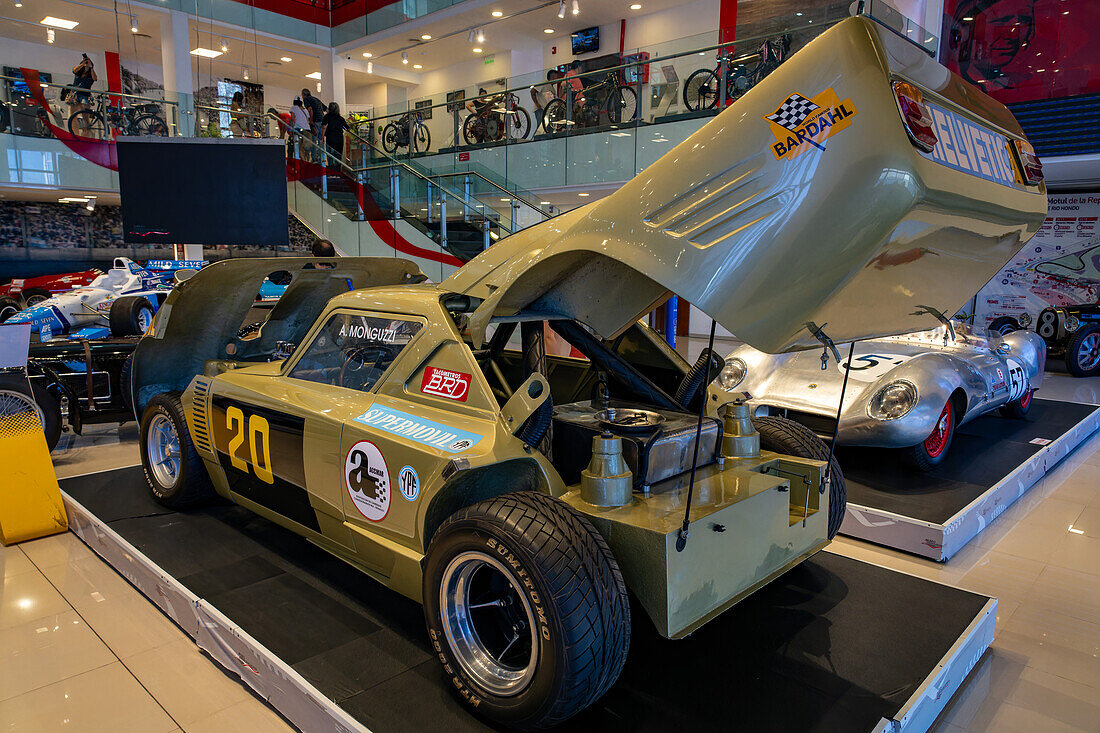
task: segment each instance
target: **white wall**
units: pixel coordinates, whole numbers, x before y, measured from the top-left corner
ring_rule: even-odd
[[[54,83],[69,84],[73,81],[72,67],[81,59],[81,52],[56,45],[29,42],[10,38],[1,38],[0,43],[0,66],[32,68],[52,74]],[[138,64],[134,58],[127,58],[124,53],[121,57],[121,63],[126,69],[154,82],[161,83],[163,78],[160,64],[144,63]],[[106,89],[105,55],[103,51],[88,47],[87,52],[94,64],[99,80],[94,86],[98,89]]]

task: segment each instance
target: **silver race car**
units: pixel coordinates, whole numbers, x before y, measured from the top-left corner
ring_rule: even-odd
[[[903,449],[913,467],[928,471],[944,459],[957,427],[998,407],[1008,417],[1024,418],[1030,408],[1033,392],[1041,386],[1047,352],[1042,338],[1032,332],[1018,331],[1003,335],[980,336],[964,323],[954,321],[929,331],[856,343],[838,434],[838,444]],[[775,355],[768,354],[744,345],[730,354],[718,379],[710,386],[712,411],[731,400],[733,393],[749,393],[756,414],[779,414],[797,420],[826,438],[833,435],[848,349],[840,348],[840,360],[819,350]]]

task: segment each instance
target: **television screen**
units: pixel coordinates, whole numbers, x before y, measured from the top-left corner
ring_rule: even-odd
[[[281,140],[244,139],[119,137],[117,152],[124,241],[128,244],[272,245],[289,246],[285,145]]]
[[[572,54],[576,55],[598,51],[599,47],[599,26],[581,30],[573,33],[571,37],[572,43]]]

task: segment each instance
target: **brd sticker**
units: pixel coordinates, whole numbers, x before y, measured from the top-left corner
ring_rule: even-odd
[[[364,440],[356,443],[347,454],[344,467],[345,483],[352,500],[362,515],[370,521],[379,521],[387,515],[390,503],[390,479],[387,466],[381,452],[376,445],[369,441]]]
[[[415,470],[410,466],[406,465],[399,471],[399,488],[403,497],[409,501],[415,501],[419,493],[419,479]]]

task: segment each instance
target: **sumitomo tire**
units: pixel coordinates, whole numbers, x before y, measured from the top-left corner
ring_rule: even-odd
[[[580,513],[557,499],[536,492],[517,492],[496,497],[457,511],[437,530],[428,549],[423,580],[424,609],[430,640],[451,686],[476,710],[510,727],[530,730],[555,726],[593,703],[615,683],[626,660],[630,633],[630,611],[627,593],[619,568],[604,539]]]
[[[752,418],[754,428],[760,433],[760,448],[782,454],[823,461],[829,459],[829,450],[827,444],[812,431],[797,422],[778,416],[762,416]],[[830,487],[828,529],[828,538],[832,539],[840,529],[846,511],[846,483],[838,462],[834,455],[830,464]]]
[[[194,448],[187,426],[179,393],[170,392],[156,395],[149,402],[142,417],[139,431],[142,466],[154,499],[159,503],[173,509],[184,509],[212,499],[215,494],[204,465]]]

